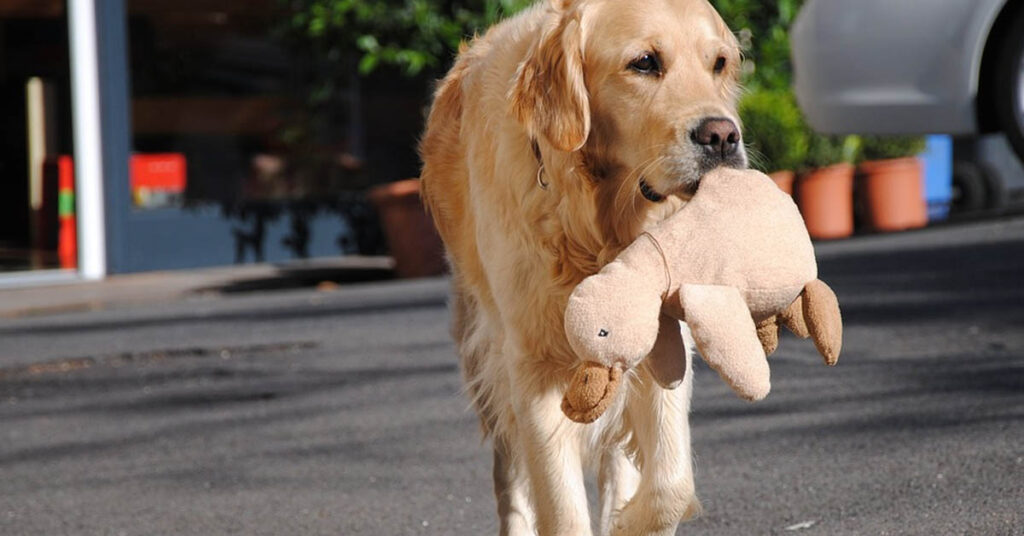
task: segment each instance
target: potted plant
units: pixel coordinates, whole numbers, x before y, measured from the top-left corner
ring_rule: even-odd
[[[851,162],[856,152],[857,139],[851,136],[841,137],[821,135],[811,132],[809,136],[808,152],[805,164],[807,168],[795,183],[794,195],[811,237],[817,239],[836,239],[850,236],[854,231],[853,197],[854,168]]]
[[[916,136],[862,136],[857,170],[856,195],[858,212],[865,226],[873,231],[898,231],[926,226],[928,220],[927,205],[924,193],[924,171],[922,161],[917,157],[925,148],[925,138]]]
[[[338,118],[362,113],[358,98],[361,77],[399,73],[412,85],[421,84],[424,89],[444,70],[462,41],[504,17],[528,6],[531,0],[468,0],[464,2],[430,2],[411,0],[392,2],[381,0],[279,0],[281,11],[279,31],[285,37],[298,61],[295,78],[305,93],[302,106],[294,111],[292,121],[284,131],[288,136],[287,145],[307,161],[310,147],[339,145]],[[366,195],[376,210],[399,277],[413,277],[440,274],[445,266],[441,241],[421,202],[419,179],[410,179],[384,184],[369,165],[363,172],[375,186]],[[351,188],[362,188],[363,184],[347,184]]]
[[[445,271],[444,249],[440,238],[431,219],[422,204],[420,182],[418,177],[376,186],[369,191],[369,197],[378,213],[390,253],[395,262],[395,272],[398,277],[407,278],[439,275]]]
[[[780,188],[792,196],[795,172],[806,160],[809,143],[809,133],[805,127],[802,115],[792,91],[757,90],[746,95],[740,103],[739,110],[743,126],[743,136],[747,143],[748,154],[755,167],[767,172]]]

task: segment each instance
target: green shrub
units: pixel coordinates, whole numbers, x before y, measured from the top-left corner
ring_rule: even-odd
[[[452,58],[460,42],[505,17],[515,13],[530,4],[531,0],[469,0],[458,2],[443,0],[278,0],[283,12],[281,30],[316,58],[328,63],[355,62],[360,73],[366,75],[383,65],[399,68],[410,76],[428,69],[440,69]]]
[[[768,172],[798,169],[803,165],[808,153],[809,137],[801,112],[791,91],[773,91],[761,90],[747,94],[740,103],[739,110],[743,126],[743,134],[748,146],[752,162],[758,167]]]
[[[805,0],[710,0],[729,27],[738,35],[745,54],[743,65],[744,81],[749,88],[783,90],[790,88],[792,74],[788,30]]]
[[[840,136],[819,134],[810,127],[798,106],[793,91],[753,91],[740,102],[740,112],[744,125],[744,135],[752,150],[751,155],[754,164],[768,171],[787,170],[799,171],[829,166],[841,163],[854,163],[861,153],[862,140],[860,136]]]
[[[920,136],[861,136],[861,145],[857,161],[880,160],[915,156],[924,151],[926,143],[924,137]]]
[[[807,157],[805,161],[805,169],[812,169],[826,167],[842,163],[854,163],[859,153],[860,140],[859,136],[838,136],[817,134],[807,127],[809,134],[809,147]]]
[[[809,142],[809,149],[805,163],[806,167],[811,169],[825,167],[843,162],[843,152],[842,143],[839,137],[814,134],[811,134]]]

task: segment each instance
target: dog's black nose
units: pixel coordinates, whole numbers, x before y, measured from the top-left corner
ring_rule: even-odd
[[[708,155],[722,162],[737,152],[741,139],[740,133],[737,126],[732,120],[725,118],[705,118],[691,134],[692,141],[701,147]]]

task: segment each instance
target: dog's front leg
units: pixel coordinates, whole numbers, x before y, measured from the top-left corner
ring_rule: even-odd
[[[687,366],[683,384],[673,390],[666,390],[660,387],[645,367],[637,368],[637,380],[628,400],[626,414],[638,444],[641,479],[637,492],[615,520],[613,536],[673,536],[679,522],[697,515],[700,508],[695,492],[691,455],[688,416],[692,386],[692,363],[690,352],[686,352]]]
[[[598,475],[598,480],[600,512],[600,530],[601,536],[611,536],[613,528],[613,522],[616,516],[634,494],[639,482],[639,474],[633,463],[620,446],[612,446],[602,453]]]
[[[494,447],[494,463],[493,467],[494,489],[496,497],[499,520],[499,536],[531,536],[535,534],[533,527],[533,514],[529,501],[527,476],[520,460],[516,459],[506,440],[496,437]]]
[[[521,455],[528,473],[538,536],[591,536],[591,530],[581,460],[581,426],[566,419],[560,410],[562,394],[552,382],[533,371],[513,373],[514,390],[513,401]]]

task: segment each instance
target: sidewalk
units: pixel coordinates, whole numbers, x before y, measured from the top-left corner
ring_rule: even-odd
[[[345,256],[304,260],[278,264],[254,264],[187,270],[150,272],[110,276],[102,281],[73,281],[45,286],[14,288],[0,288],[0,319],[84,311],[110,309],[160,302],[171,302],[206,293],[227,294],[249,291],[310,287],[333,287],[339,283],[391,279],[394,262],[390,257]]]
[[[391,257],[345,256],[313,259],[277,264],[251,264],[211,268],[118,275],[96,282],[73,281],[45,286],[4,288],[0,272],[0,319],[130,307],[152,303],[173,302],[196,296],[228,295],[251,291],[317,287],[331,290],[336,284],[392,279],[394,262]],[[912,232],[858,236],[848,240],[818,242],[815,247],[820,264],[838,256],[857,254],[881,248],[895,248],[905,251],[957,246],[969,249],[1024,237],[1024,215],[1014,215],[973,221],[967,220],[933,226]]]

